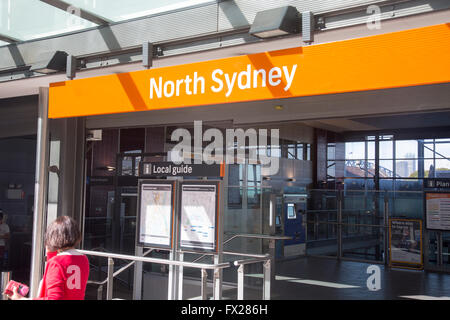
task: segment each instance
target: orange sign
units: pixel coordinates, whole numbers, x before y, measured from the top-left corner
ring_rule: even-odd
[[[450,23],[434,26],[350,40],[235,57],[211,61],[168,67],[56,83],[50,84],[49,118],[61,118],[183,107],[209,105],[248,101],[295,97],[370,90],[450,82]]]

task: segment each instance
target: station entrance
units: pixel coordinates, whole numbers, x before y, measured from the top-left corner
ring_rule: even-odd
[[[280,145],[271,147],[270,154],[278,158],[280,165],[278,173],[268,178],[259,164],[249,164],[248,158],[243,164],[227,165],[226,174],[223,178],[223,252],[243,254],[225,256],[223,261],[232,263],[249,255],[270,256],[279,261],[298,259],[305,257],[324,257],[392,266],[393,228],[402,231],[397,220],[406,220],[413,236],[408,240],[417,246],[410,251],[415,256],[401,265],[420,270],[448,271],[447,231],[428,229],[426,223],[426,194],[445,190],[425,189],[425,182],[431,179],[446,179],[449,159],[449,133],[446,127],[428,128],[422,132],[408,127],[398,131],[356,131],[338,132],[315,127],[305,122],[269,124],[280,129]],[[169,137],[176,127],[191,129],[192,123],[180,126],[109,129],[101,129],[101,139],[89,141],[86,156],[88,160],[84,233],[84,249],[150,257],[170,260],[170,252],[164,249],[136,248],[139,199],[138,185],[143,163],[170,162],[172,150],[175,144]],[[126,269],[117,276],[117,288],[121,288],[124,298],[135,297],[136,279],[140,279],[140,297],[144,299],[166,299],[168,292],[147,289],[157,287],[169,288],[170,266],[150,263],[143,263],[137,278],[135,266],[119,259],[114,270]],[[182,298],[188,299],[201,297],[202,273],[199,269],[184,268]],[[261,298],[263,265],[246,266],[245,288]],[[239,281],[237,266],[223,269],[222,285],[224,297],[235,298]],[[183,262],[214,263],[214,255],[194,252],[183,252]],[[99,258],[97,269],[98,279],[104,278],[107,271],[107,260]],[[209,293],[213,295],[214,271],[207,270]],[[445,113],[421,114],[431,118],[442,117]],[[182,181],[204,179],[198,177],[183,177]],[[222,125],[222,130],[231,126],[227,123]],[[217,125],[205,125],[205,130]]]

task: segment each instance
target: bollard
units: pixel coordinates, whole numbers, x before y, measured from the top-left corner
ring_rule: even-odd
[[[5,294],[4,296],[3,293],[7,285],[11,279],[11,272],[7,271],[9,272],[2,272],[1,275],[1,280],[0,285],[1,293],[0,298],[1,296],[1,300],[8,300],[8,298]]]

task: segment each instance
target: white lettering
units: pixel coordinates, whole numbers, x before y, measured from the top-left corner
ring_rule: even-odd
[[[162,77],[159,77],[159,85],[157,85],[155,79],[153,78],[150,79],[150,99],[153,99],[153,92],[154,90],[158,98],[161,98],[162,96]]]
[[[247,65],[247,70],[245,71],[240,72],[238,78],[238,87],[242,90],[251,88],[251,64]],[[243,83],[243,78],[247,79],[245,83]]]
[[[202,94],[205,93],[205,80],[203,76],[198,77],[198,73],[196,71],[194,74],[194,94],[197,94],[198,90],[198,84],[200,81],[201,87],[201,92]]]
[[[292,66],[292,70],[290,74],[289,71],[287,67],[285,66],[283,66],[283,70],[285,77],[286,81],[287,79],[287,84],[285,88],[284,87],[284,91],[288,91],[292,84],[295,74],[297,67],[296,63],[295,65]]]
[[[278,86],[281,82],[282,73],[280,68],[276,67],[273,67],[269,72],[269,77],[268,75],[269,80],[269,84],[272,86]],[[276,81],[273,80],[276,79],[280,79]]]
[[[170,81],[166,81],[164,85],[164,95],[169,98],[173,96],[174,95],[175,87],[175,86],[174,82],[169,80]],[[170,92],[168,88],[168,87],[170,86]]]
[[[71,275],[67,280],[66,282],[67,286],[67,288],[71,290],[74,289],[81,289],[81,270],[79,266],[74,265],[70,265],[67,269],[67,273]]]
[[[211,89],[213,92],[217,93],[223,90],[223,87],[224,85],[222,80],[216,76],[218,74],[223,75],[223,71],[221,69],[217,69],[213,71],[212,76],[212,80],[218,84],[218,87],[212,86]]]
[[[266,70],[264,69],[259,69],[261,70],[256,70],[254,71],[253,84],[253,88],[257,88],[258,86],[258,75],[261,75],[262,80],[261,81],[261,85],[262,87],[266,87]]]
[[[235,72],[232,77],[231,80],[228,74],[225,74],[225,79],[227,84],[228,90],[226,94],[226,97],[229,97],[231,94],[233,90],[237,75],[237,73]]]

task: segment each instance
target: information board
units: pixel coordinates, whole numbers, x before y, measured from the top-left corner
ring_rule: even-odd
[[[140,181],[139,186],[139,201],[138,224],[138,245],[160,248],[172,248],[174,209],[174,182],[168,181]]]
[[[389,232],[390,254],[390,262],[392,263],[414,265],[423,265],[422,254],[422,220],[404,219],[390,219]]]
[[[215,181],[199,181],[195,182],[185,182],[181,184],[181,199],[180,204],[181,212],[180,217],[179,240],[180,248],[187,250],[200,251],[215,252],[217,248],[218,210],[219,196],[218,198],[220,182]]]
[[[426,229],[447,231],[450,230],[450,193],[426,193]]]

